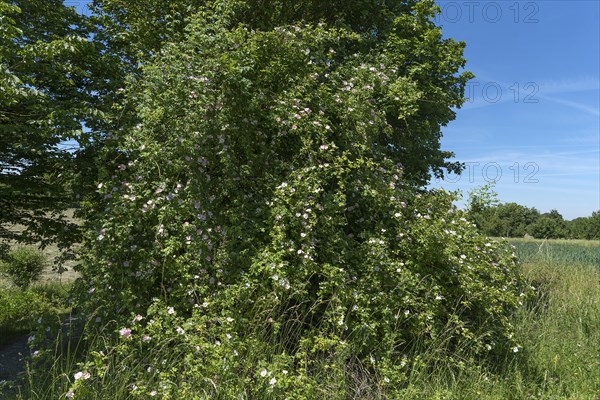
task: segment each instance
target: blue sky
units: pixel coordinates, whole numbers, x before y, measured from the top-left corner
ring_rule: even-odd
[[[546,0],[530,1],[457,1],[437,0],[443,11],[438,20],[445,36],[466,42],[467,69],[477,76],[467,87],[470,100],[457,113],[457,118],[443,129],[442,148],[455,152],[457,161],[467,162],[467,170],[459,177],[450,177],[445,181],[433,182],[432,186],[453,190],[460,189],[465,196],[472,189],[497,178],[496,189],[502,202],[513,201],[545,212],[555,208],[567,219],[589,215],[600,208],[600,4],[597,0],[581,1]]]

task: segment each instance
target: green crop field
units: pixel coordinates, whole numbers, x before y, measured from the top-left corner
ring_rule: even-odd
[[[525,239],[509,239],[509,242],[516,248],[515,252],[521,261],[526,263],[531,262],[549,262],[569,264],[586,264],[600,266],[600,241],[588,240],[547,240]]]

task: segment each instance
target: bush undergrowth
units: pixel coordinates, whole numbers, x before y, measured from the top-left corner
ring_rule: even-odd
[[[310,392],[305,391],[306,398],[315,399],[467,399],[519,400],[524,399],[593,399],[600,394],[600,384],[597,379],[600,368],[600,333],[596,328],[600,322],[600,289],[597,284],[600,274],[596,267],[588,264],[568,265],[557,263],[529,263],[522,266],[527,282],[536,286],[536,296],[529,299],[511,318],[515,328],[515,338],[523,345],[518,352],[509,351],[486,358],[483,363],[463,350],[463,357],[441,359],[437,353],[446,351],[445,336],[419,351],[420,362],[414,362],[406,370],[406,381],[390,396],[384,377],[373,373],[372,367],[355,357],[343,358],[343,368],[336,370],[330,367],[332,360],[327,357],[313,360],[312,371],[314,382]],[[169,384],[178,386],[191,399],[229,399],[234,391],[239,399],[255,399],[259,379],[296,380],[291,375],[292,368],[275,348],[260,343],[238,350],[238,356],[247,362],[241,366],[238,361],[232,361],[230,371],[214,370],[213,374],[198,373],[194,368],[197,360],[210,363],[187,341],[152,337],[152,348],[115,341],[110,324],[87,344],[74,341],[70,352],[57,349],[49,368],[31,371],[29,386],[20,399],[55,399],[72,389],[75,382],[82,382],[78,398],[105,399],[152,398],[151,394],[156,391],[157,398],[185,398],[167,394]],[[273,399],[294,398],[291,392],[264,392],[258,398]],[[267,326],[254,327],[263,337],[273,333]],[[77,372],[90,372],[90,379],[74,379]],[[264,367],[265,377],[260,376]]]

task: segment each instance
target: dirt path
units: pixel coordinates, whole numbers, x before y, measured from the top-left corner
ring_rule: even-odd
[[[16,388],[17,382],[25,375],[25,364],[24,359],[31,354],[27,343],[29,335],[27,334],[16,338],[15,340],[8,344],[0,346],[0,396],[11,394],[16,392]]]

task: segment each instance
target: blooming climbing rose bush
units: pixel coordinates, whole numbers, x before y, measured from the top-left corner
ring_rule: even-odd
[[[483,237],[452,204],[452,194],[416,189],[414,164],[403,165],[402,146],[411,130],[401,125],[435,103],[442,111],[430,111],[428,124],[444,124],[453,116],[448,107],[461,105],[465,77],[455,75],[461,64],[460,46],[443,40],[428,18],[432,9],[421,5],[413,14],[394,19],[387,40],[373,44],[374,37],[323,24],[280,27],[266,32],[228,23],[227,15],[200,16],[190,25],[187,42],[171,46],[144,69],[144,80],[129,91],[142,123],[122,139],[122,163],[97,189],[104,200],[96,205],[82,265],[77,308],[91,319],[86,330],[90,337],[100,329],[114,332],[115,344],[95,354],[93,378],[76,381],[75,396],[91,389],[95,377],[119,369],[107,364],[135,360],[141,367],[131,374],[131,396],[145,398],[150,392],[168,398],[202,398],[211,394],[230,399],[244,392],[250,398],[317,398],[323,385],[343,394],[354,371],[362,370],[392,395],[403,386],[411,369],[426,363],[519,348],[512,340],[510,317],[526,294],[511,248]],[[427,88],[421,70],[410,66],[424,60],[434,67],[434,79]],[[424,362],[421,351],[437,346],[442,350]],[[421,54],[408,51],[420,46]]]

